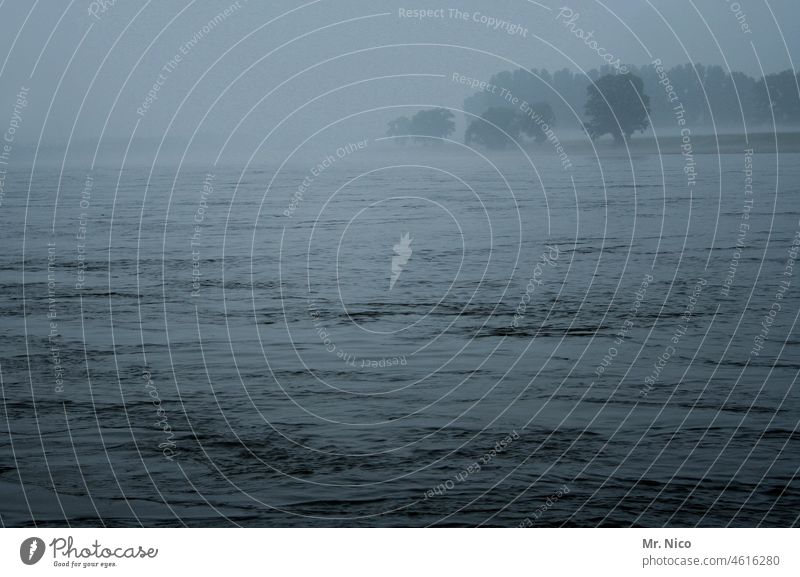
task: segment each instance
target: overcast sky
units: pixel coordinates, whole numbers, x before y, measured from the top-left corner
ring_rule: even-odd
[[[400,3],[380,0],[240,1],[197,2],[117,0],[113,5],[81,0],[7,0],[0,8],[0,57],[4,59],[1,75],[0,114],[11,119],[19,88],[29,88],[19,142],[40,142],[45,146],[62,147],[67,140],[125,139],[135,130],[136,139],[187,139],[195,130],[201,138],[227,138],[235,128],[233,140],[259,139],[283,119],[290,118],[272,135],[276,142],[284,134],[310,134],[329,123],[367,109],[416,103],[459,107],[471,90],[450,80],[454,72],[486,80],[493,72],[518,67],[587,70],[604,64],[597,48],[627,63],[646,64],[657,58],[669,65],[690,61],[721,65],[753,75],[791,68],[798,53],[798,4],[796,0],[604,0],[569,0],[567,4],[523,0]],[[436,10],[430,18],[401,17],[400,10]],[[593,33],[594,49],[575,36],[576,27]],[[147,94],[160,80],[156,97],[148,105]],[[164,70],[176,54],[182,58],[174,67]],[[451,7],[469,14],[459,19]]]

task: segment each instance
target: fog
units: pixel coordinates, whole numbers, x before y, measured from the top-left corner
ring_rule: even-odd
[[[10,117],[20,88],[29,88],[23,123],[16,135],[17,163],[32,157],[81,162],[96,158],[117,162],[130,141],[129,159],[148,161],[180,158],[191,142],[186,161],[209,162],[217,157],[262,160],[303,142],[323,149],[334,142],[383,134],[387,121],[416,107],[447,107],[457,113],[457,139],[464,134],[469,117],[459,113],[474,91],[469,84],[452,80],[456,74],[485,82],[500,71],[533,68],[551,73],[567,68],[584,91],[592,72],[611,61],[645,68],[658,58],[666,68],[692,63],[719,67],[723,73],[740,72],[756,81],[764,75],[792,69],[800,39],[785,28],[799,16],[796,3],[789,0],[735,3],[723,1],[573,1],[566,5],[514,0],[491,3],[468,1],[455,6],[434,4],[400,5],[387,1],[240,2],[73,2],[69,4],[49,0],[35,3],[6,2],[0,24],[0,51],[6,55],[1,70],[0,109]],[[557,111],[558,122],[565,133],[580,132],[580,93]],[[552,89],[548,98],[557,105],[563,95]]]
[[[270,1],[0,0],[0,389],[3,399],[0,426],[0,522],[7,526],[63,527],[208,526],[786,527],[800,524],[798,353],[800,223],[800,81],[793,65],[800,46],[797,0],[515,0],[404,4],[378,0]],[[742,559],[789,558],[770,533],[754,546],[702,551]],[[37,563],[45,542],[25,532],[20,562]],[[230,566],[248,553],[228,544],[217,548]],[[596,562],[591,555],[560,556],[560,570],[575,559]],[[635,539],[624,555],[650,557]]]

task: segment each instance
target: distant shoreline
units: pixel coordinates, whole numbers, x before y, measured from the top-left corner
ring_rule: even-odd
[[[775,153],[777,144],[777,150],[782,153],[800,153],[800,132],[758,132],[748,134],[746,138],[744,133],[730,134],[692,134],[690,138],[693,154],[737,153],[752,148],[755,153]],[[634,135],[628,140],[627,147],[616,145],[609,139],[598,140],[593,144],[599,153],[616,152],[636,154],[681,154],[683,141],[680,135],[661,136],[657,138],[651,134],[646,135]],[[561,143],[573,153],[584,152],[593,152],[592,146],[585,140],[568,140]]]

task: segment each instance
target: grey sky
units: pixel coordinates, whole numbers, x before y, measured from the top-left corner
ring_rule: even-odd
[[[448,79],[454,72],[485,79],[496,71],[517,67],[592,69],[603,64],[601,56],[574,35],[557,16],[563,6],[580,15],[573,23],[592,35],[604,52],[632,64],[645,64],[658,57],[668,65],[690,61],[721,65],[756,76],[789,68],[798,53],[798,6],[795,0],[741,0],[738,19],[735,2],[724,0],[573,0],[557,2],[521,0],[401,3],[378,0],[322,0],[305,6],[299,1],[241,2],[224,17],[218,15],[233,2],[139,2],[120,0],[103,8],[86,0],[67,2],[9,0],[0,7],[0,55],[4,60],[0,106],[3,117],[10,117],[20,87],[30,88],[19,143],[42,142],[62,148],[73,130],[76,141],[92,141],[102,133],[106,139],[126,139],[136,127],[137,137],[159,140],[169,126],[168,138],[186,139],[193,131],[223,139],[241,122],[233,139],[250,147],[294,110],[294,115],[272,137],[278,143],[285,134],[310,134],[334,120],[369,108],[418,103],[459,107],[471,90]],[[440,10],[428,19],[400,18],[399,10]],[[156,100],[138,112],[162,74]],[[166,72],[164,68],[179,53],[182,60]],[[489,18],[508,23],[494,29]],[[458,19],[451,7],[470,14]],[[187,49],[187,43],[199,34],[202,38]],[[327,91],[332,93],[296,110]]]

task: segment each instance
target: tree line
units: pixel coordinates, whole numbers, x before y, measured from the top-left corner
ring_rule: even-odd
[[[482,89],[465,99],[463,108],[468,114],[468,124],[465,134],[465,143],[482,145],[491,148],[505,148],[514,140],[545,141],[558,120],[567,127],[584,128],[593,139],[608,133],[618,142],[635,132],[646,130],[651,123],[658,128],[675,128],[675,106],[681,106],[687,124],[694,129],[750,131],[778,124],[782,128],[800,127],[800,76],[788,70],[755,78],[739,72],[727,73],[722,67],[685,64],[663,70],[652,65],[627,67],[629,72],[621,74],[607,66],[584,74],[564,69],[551,74],[546,70],[526,70],[502,71],[492,76]],[[455,116],[445,108],[419,112],[411,118],[402,117],[390,122],[389,136],[420,135],[429,138],[447,137],[455,131]]]

